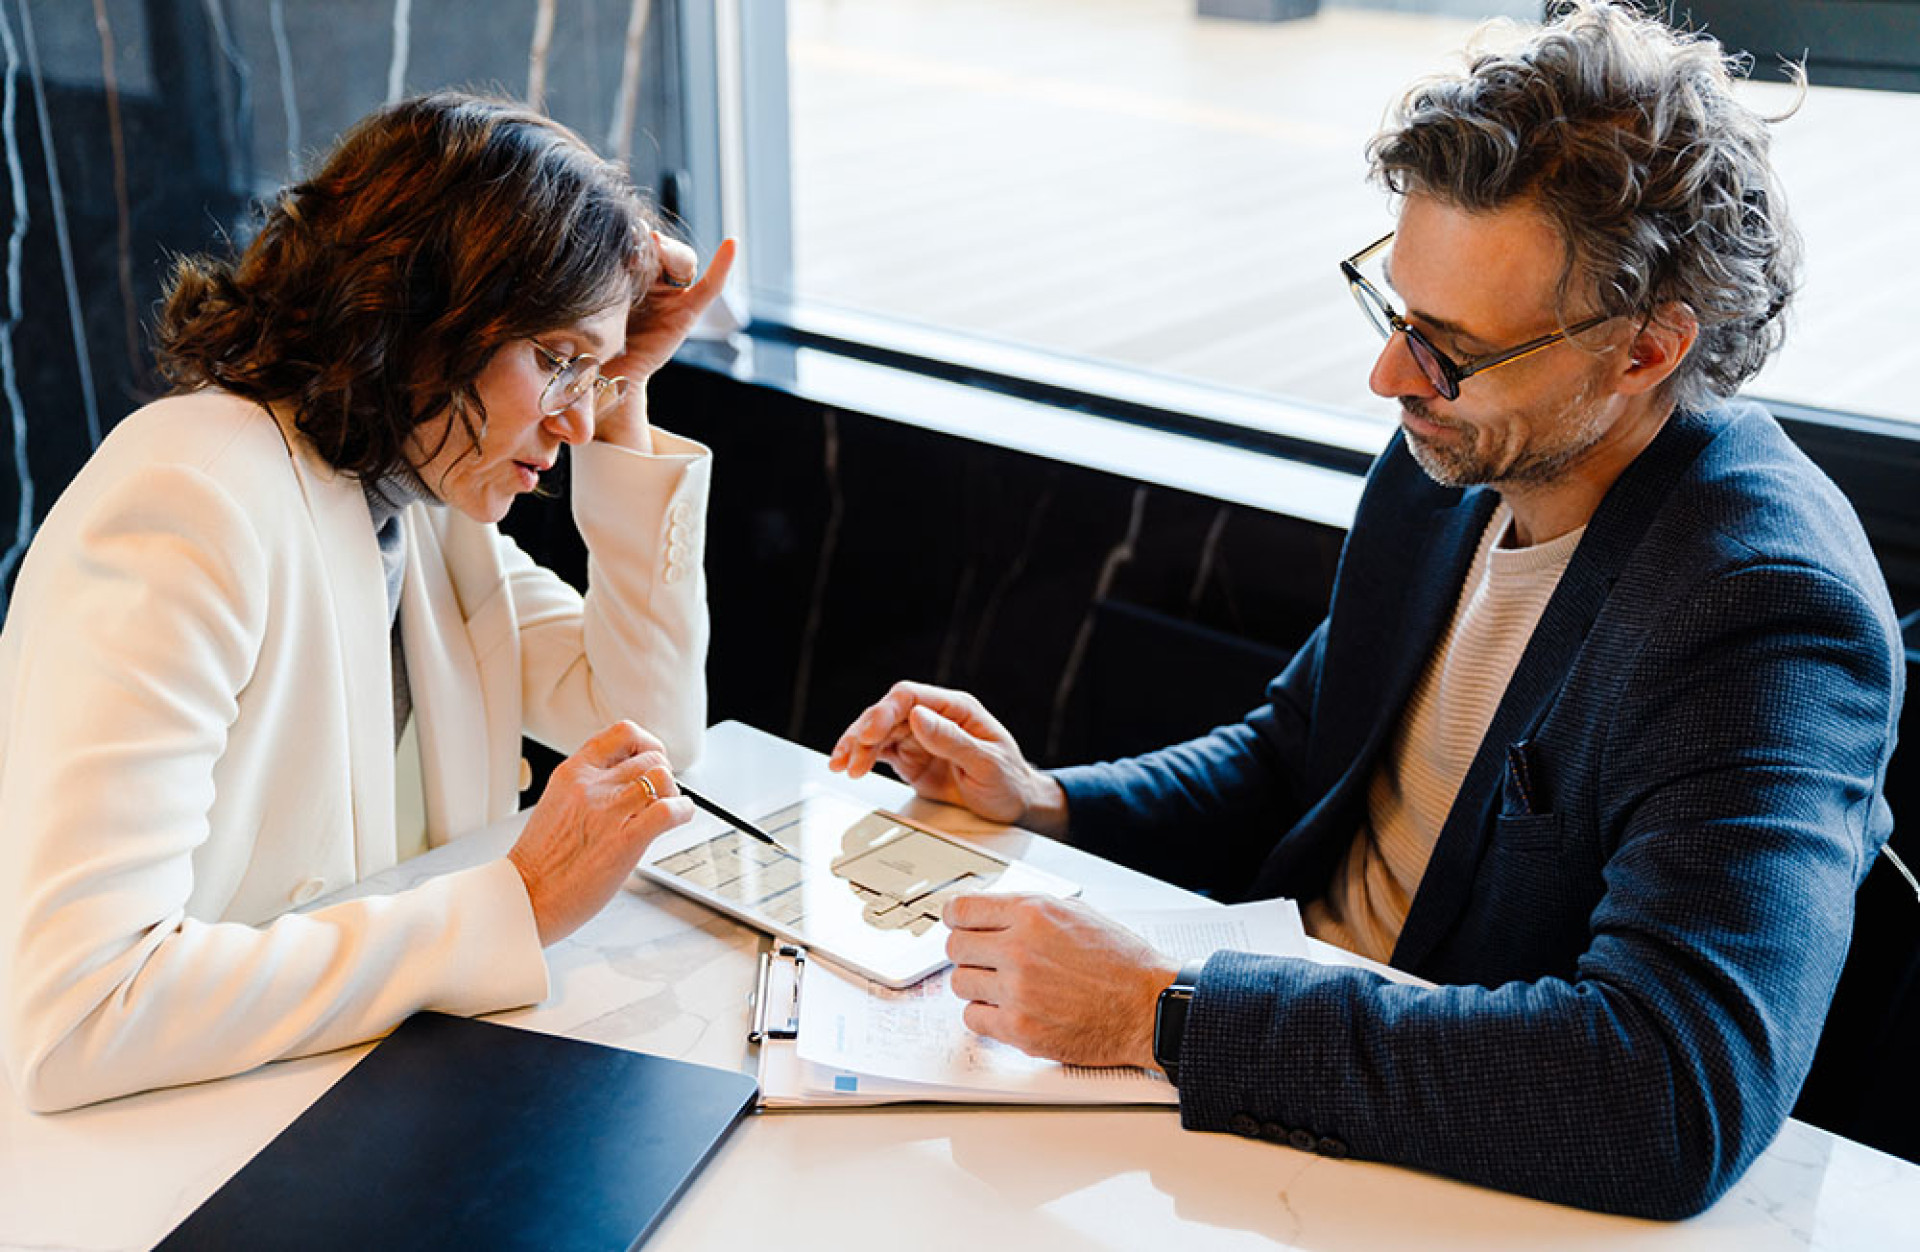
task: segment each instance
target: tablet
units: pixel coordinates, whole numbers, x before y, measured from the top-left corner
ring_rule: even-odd
[[[655,841],[636,868],[639,874],[753,926],[803,946],[852,971],[893,988],[907,987],[947,965],[941,910],[951,896],[986,890],[1071,896],[1079,890],[1074,884],[899,816],[822,789],[809,788],[797,799],[765,814],[743,814],[782,845],[769,846],[706,814]]]

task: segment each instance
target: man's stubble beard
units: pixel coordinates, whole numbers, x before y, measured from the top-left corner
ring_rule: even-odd
[[[1408,430],[1405,441],[1418,466],[1438,485],[1451,488],[1491,485],[1498,487],[1535,487],[1555,482],[1600,441],[1606,432],[1601,403],[1594,400],[1593,378],[1585,378],[1574,395],[1554,418],[1543,421],[1523,414],[1519,424],[1534,432],[1548,432],[1548,441],[1543,446],[1538,433],[1509,466],[1496,466],[1479,447],[1480,426],[1439,418],[1417,397],[1401,398],[1402,407],[1425,420],[1461,433],[1463,437],[1454,442],[1429,442]]]

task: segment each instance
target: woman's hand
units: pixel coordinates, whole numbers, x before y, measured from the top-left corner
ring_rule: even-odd
[[[648,290],[640,294],[628,313],[626,347],[620,355],[602,364],[602,376],[628,379],[627,393],[621,403],[597,414],[596,439],[645,452],[652,449],[646,394],[647,380],[670,360],[710,304],[717,299],[724,288],[736,254],[736,241],[727,238],[719,245],[705,274],[698,276],[698,256],[691,247],[655,232],[653,237],[661,259],[660,275]]]
[[[625,376],[634,386],[641,386],[673,356],[708,306],[722,293],[736,254],[735,240],[727,239],[719,245],[704,275],[698,275],[698,256],[689,245],[654,232],[654,240],[661,259],[660,276],[634,303],[628,317],[626,348],[621,356],[602,365],[605,376]]]
[[[602,731],[557,767],[508,857],[520,873],[528,893],[542,946],[550,945],[567,936],[597,913],[622,885],[648,846],[660,835],[692,819],[692,803],[679,795],[660,741],[630,722],[622,721]]]

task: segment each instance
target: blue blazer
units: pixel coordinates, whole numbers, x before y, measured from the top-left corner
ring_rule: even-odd
[[[1435,845],[1391,963],[1442,986],[1409,988],[1357,970],[1223,952],[1208,962],[1188,1018],[1180,1076],[1183,1124],[1419,1167],[1549,1200],[1644,1216],[1682,1218],[1713,1202],[1779,1132],[1806,1075],[1848,945],[1854,893],[1892,824],[1881,792],[1904,682],[1896,618],[1875,560],[1848,502],[1758,406],[1737,403],[1707,414],[1677,413],[1603,499],[1521,659]],[[1435,486],[1397,438],[1375,465],[1340,562],[1329,615],[1244,721],[1144,757],[1062,771],[1075,843],[1227,897],[1318,897],[1364,822],[1367,785],[1426,660],[1446,627],[1496,494]]]

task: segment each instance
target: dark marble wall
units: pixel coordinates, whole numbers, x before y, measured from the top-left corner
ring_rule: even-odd
[[[0,226],[6,283],[0,314],[0,406],[6,414],[4,468],[0,468],[0,595],[8,588],[33,529],[106,430],[157,391],[146,331],[172,253],[221,249],[248,236],[254,202],[309,169],[344,127],[391,97],[454,85],[523,97],[539,93],[551,115],[576,128],[603,153],[625,157],[642,187],[674,186],[685,161],[680,109],[678,4],[657,0],[0,0]]]
[[[897,678],[915,678],[975,690],[1042,764],[1072,763],[1158,746],[1244,714],[1324,612],[1342,531],[816,404],[691,366],[675,364],[653,382],[651,411],[659,424],[707,443],[716,454],[707,557],[713,628],[709,673],[711,717],[739,719],[824,750],[853,716]],[[584,560],[561,497],[517,504],[507,527],[569,577],[583,577]]]

